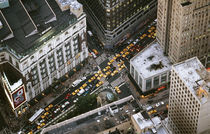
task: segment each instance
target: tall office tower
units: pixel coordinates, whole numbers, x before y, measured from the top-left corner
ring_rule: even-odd
[[[92,25],[92,28],[96,31],[98,36],[106,48],[110,48],[114,45],[118,43],[124,37],[129,36],[130,33],[136,30],[138,26],[143,24],[143,22],[148,21],[152,17],[156,17],[157,1],[158,0],[79,0],[84,6],[84,8],[87,12],[87,18],[88,22]]]
[[[86,43],[86,15],[84,14],[82,5],[75,0],[72,0],[68,2],[64,2],[61,0],[39,0],[35,1],[21,0],[14,0],[10,1],[6,0],[0,0],[0,18],[1,24],[0,35],[0,70],[1,78],[0,82],[3,87],[10,104],[16,115],[25,111],[27,107],[27,102],[39,94],[51,84],[55,78],[59,78],[75,67],[86,59],[88,55],[88,51]]]
[[[207,64],[207,57],[209,57],[209,65],[210,63],[210,48],[209,41],[210,43],[209,33],[209,29],[208,31],[210,21],[209,4],[209,0],[158,0],[157,23],[157,39],[159,43],[164,49],[165,53],[169,56],[174,63],[182,61],[190,58],[196,56],[200,59],[202,63]]]
[[[172,131],[173,134],[209,134],[210,132],[210,76],[210,72],[207,71],[196,56],[192,58],[176,64],[172,66],[170,91],[169,102],[168,116],[169,120],[168,123],[169,127]]]

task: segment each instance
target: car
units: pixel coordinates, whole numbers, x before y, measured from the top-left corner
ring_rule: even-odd
[[[92,81],[93,80],[89,79],[88,82],[91,83]]]
[[[94,76],[90,78],[92,79],[90,80],[95,80],[97,78]]]
[[[95,49],[91,50],[96,54],[94,55],[98,55],[98,51]]]
[[[103,74],[98,75],[101,77],[103,77]]]
[[[85,91],[86,90],[82,89],[77,93],[78,96],[82,95]]]
[[[111,72],[109,71],[107,72],[106,73],[107,76],[111,74]]]
[[[88,85],[85,83],[81,86],[84,88]]]
[[[54,111],[54,113],[58,113],[60,111],[60,107],[58,108]]]
[[[77,94],[74,92],[72,92],[73,97],[75,95]]]
[[[161,106],[160,105],[160,102],[159,102],[154,105],[157,107]]]
[[[96,73],[101,74],[103,72],[100,70]]]
[[[102,85],[103,83],[103,81],[99,81],[99,83],[97,84]]]
[[[118,70],[114,70],[113,72],[114,74],[118,73]]]
[[[79,100],[78,99],[77,97],[74,101],[73,99],[73,103],[75,103]]]
[[[113,63],[109,62],[106,64],[110,65]]]
[[[122,92],[121,91],[117,85],[115,88],[115,90],[118,94]]]
[[[96,73],[95,76],[96,78],[98,75],[98,73]]]
[[[120,57],[120,54],[116,54],[116,57]]]
[[[68,101],[67,101],[63,104],[68,105],[71,103]]]

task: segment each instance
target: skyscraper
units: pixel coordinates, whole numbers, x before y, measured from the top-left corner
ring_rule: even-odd
[[[169,109],[168,116],[169,120],[168,124],[170,129],[171,129],[173,134],[200,134],[205,132],[208,134],[210,133],[210,96],[210,73],[206,70],[197,57],[195,57],[176,64],[172,66],[171,77],[170,93],[169,100]]]
[[[157,39],[159,43],[164,49],[165,53],[169,56],[174,63],[182,61],[190,58],[196,56],[203,62],[201,63],[207,63],[207,58],[210,52],[210,48],[209,41],[210,43],[209,32],[208,27],[210,19],[209,8],[209,0],[158,0],[157,23]]]
[[[116,44],[122,38],[127,35],[134,29],[136,29],[136,25],[137,26],[142,24],[139,22],[143,22],[148,19],[152,16],[156,17],[157,1],[158,0],[79,0],[84,6],[84,8],[87,14],[87,19],[89,23],[96,32],[102,42],[105,46],[107,48],[109,48]],[[129,30],[129,29],[133,29],[130,32]]]

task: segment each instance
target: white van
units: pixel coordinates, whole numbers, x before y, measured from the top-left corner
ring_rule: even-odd
[[[82,95],[85,91],[86,90],[82,89],[77,93],[78,96]]]
[[[82,78],[74,81],[72,85],[72,87],[76,87],[79,83],[86,79],[86,77],[82,77]]]

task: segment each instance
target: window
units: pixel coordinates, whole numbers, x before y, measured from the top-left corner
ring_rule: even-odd
[[[150,89],[151,87],[151,83],[152,85],[151,79],[147,79],[149,80],[146,80],[146,89]]]
[[[140,75],[139,78],[139,82],[138,83],[140,88],[142,88],[142,79]]]
[[[163,74],[161,76],[161,83],[166,83],[167,75],[167,73]]]
[[[158,86],[159,84],[159,76],[156,76],[154,79],[154,87]]]

